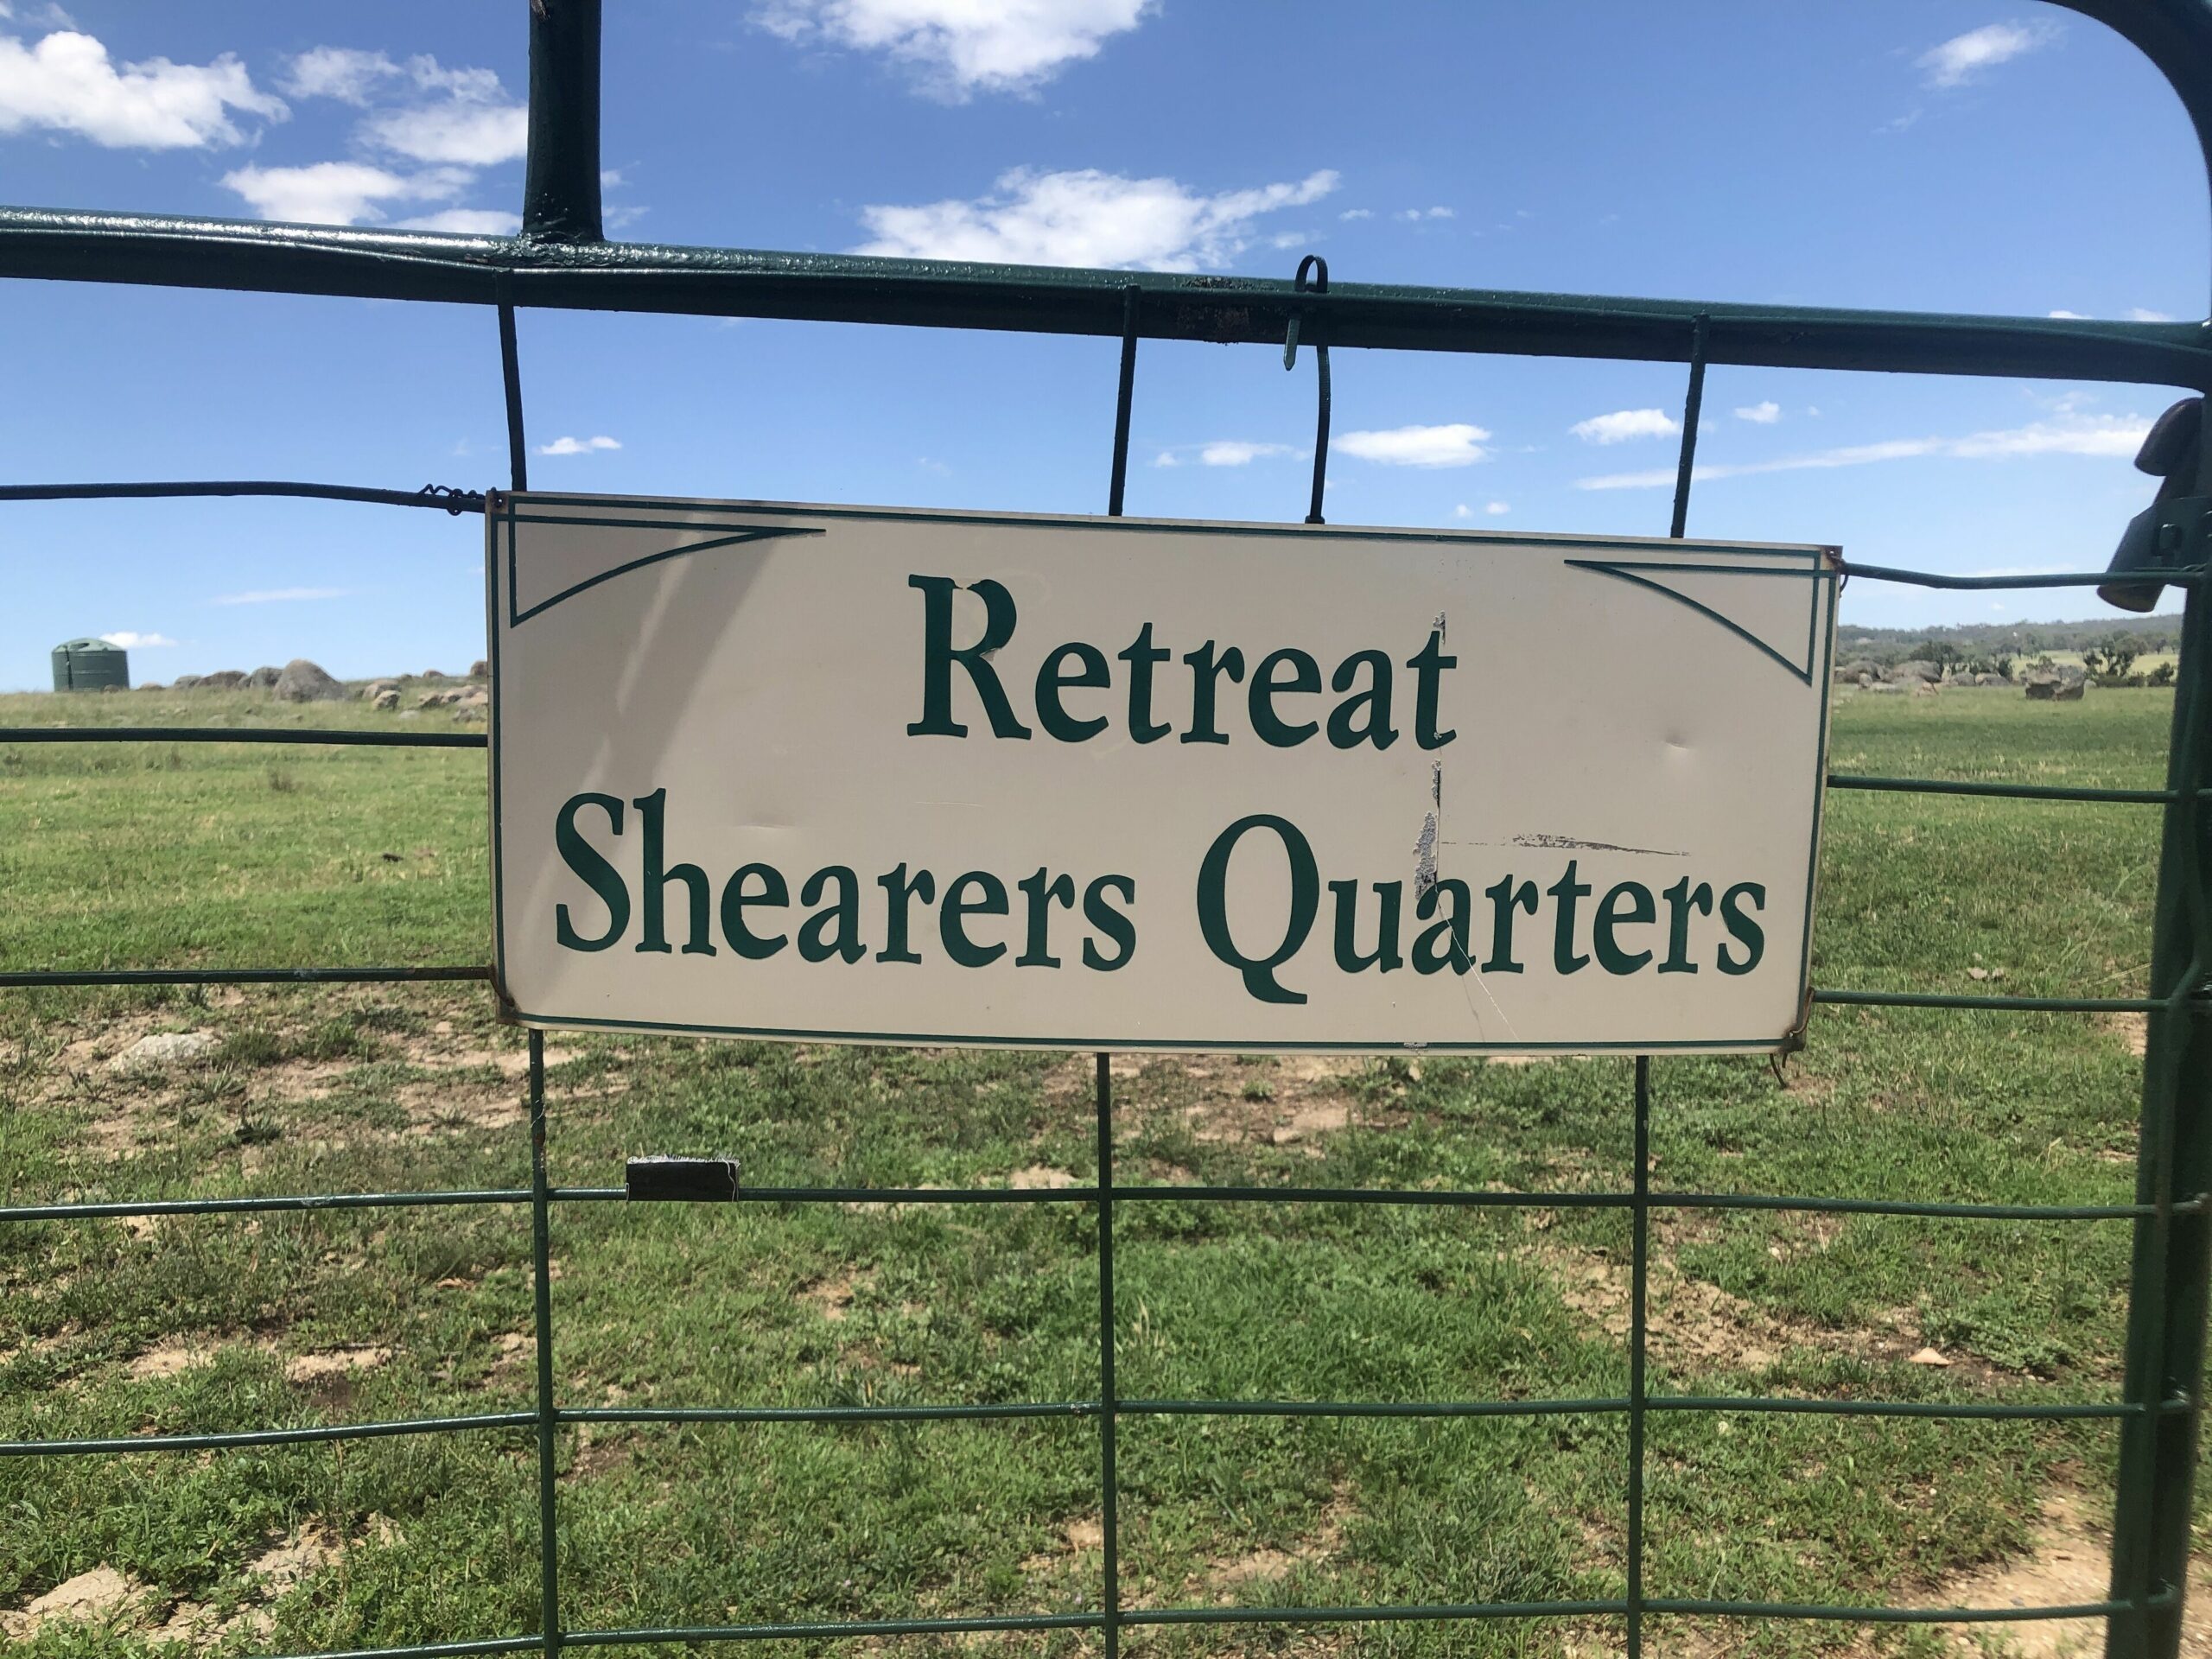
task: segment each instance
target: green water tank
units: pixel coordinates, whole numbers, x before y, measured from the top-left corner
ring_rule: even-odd
[[[51,653],[54,690],[99,690],[111,687],[127,690],[130,683],[126,651],[100,639],[78,639],[57,645]]]

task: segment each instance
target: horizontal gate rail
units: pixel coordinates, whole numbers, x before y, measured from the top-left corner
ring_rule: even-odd
[[[358,967],[210,968],[192,969],[28,970],[0,972],[0,989],[16,988],[223,984],[296,984],[489,982],[493,976],[489,965],[468,965]]]
[[[488,746],[485,733],[450,733],[334,729],[296,730],[205,727],[162,727],[40,728],[0,728],[0,744],[160,742],[276,744],[415,748],[485,749]]]
[[[1700,318],[1707,364],[2056,378],[2202,387],[2212,383],[2212,356],[2196,324],[1974,316],[1335,283],[1322,295],[1279,279],[969,264],[874,257],[309,226],[166,216],[0,208],[0,276],[564,309],[626,311],[1281,346],[1294,315],[1310,339],[1344,346],[1689,363]]]
[[[138,1434],[118,1437],[0,1442],[0,1458],[197,1451],[317,1443],[537,1425],[539,1414],[531,1411],[206,1433]]]
[[[40,485],[0,485],[0,502],[125,499],[227,498],[256,497],[303,498],[443,510],[450,516],[482,511],[486,503],[482,493],[429,485],[417,492],[307,482],[257,480],[221,480]]]
[[[1860,1198],[1658,1192],[1642,1201],[1649,1208],[1688,1208],[2016,1222],[2066,1222],[2134,1219],[2158,1214],[2201,1215],[2212,1209],[2212,1198],[2202,1194],[2164,1205],[2144,1203],[2088,1205],[1962,1203]],[[1198,1185],[1194,1184],[1116,1187],[1116,1200],[1464,1208],[1633,1209],[1639,1200],[1626,1192]],[[329,1210],[493,1205],[532,1202],[529,1188],[409,1192],[217,1197],[0,1206],[0,1224]],[[872,1203],[887,1208],[912,1205],[1091,1205],[1102,1196],[1096,1186],[1074,1185],[1053,1188],[747,1187],[714,1202],[782,1205],[807,1203]],[[550,1188],[549,1203],[634,1201],[624,1187]]]

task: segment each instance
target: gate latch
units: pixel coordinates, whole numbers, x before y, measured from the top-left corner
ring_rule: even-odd
[[[632,1201],[723,1202],[735,1200],[740,1192],[740,1161],[734,1158],[692,1158],[672,1156],[650,1156],[629,1159],[626,1166],[626,1198]]]

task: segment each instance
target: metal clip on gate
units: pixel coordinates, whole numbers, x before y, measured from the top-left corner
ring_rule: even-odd
[[[2107,572],[1989,578],[1855,566],[1858,577],[1948,590],[2102,588],[2126,606],[2168,584],[2187,594],[2167,786],[2116,790],[1834,774],[1830,788],[2158,806],[2164,821],[2149,995],[2035,997],[1821,988],[1816,1004],[2016,1014],[2140,1013],[2149,1016],[2137,1194],[2129,1205],[2056,1206],[1653,1191],[1649,1185],[1650,1061],[1634,1062],[1635,1165],[1627,1190],[1562,1192],[1116,1185],[1109,1065],[1096,1062],[1096,1185],[1044,1190],[743,1187],[733,1166],[638,1172],[626,1188],[557,1188],[547,1181],[543,1042],[530,1038],[531,1184],[528,1189],[261,1196],[0,1207],[2,1224],[431,1205],[528,1205],[534,1241],[537,1399],[530,1411],[248,1431],[0,1442],[0,1457],[143,1455],[467,1431],[533,1431],[539,1469],[540,1630],[358,1652],[344,1659],[408,1659],[645,1643],[1096,1630],[1111,1654],[1128,1626],[1617,1618],[1635,1655],[1649,1615],[1924,1624],[2107,1617],[2113,1659],[2174,1659],[2179,1650],[2212,1248],[2212,1028],[2203,989],[2212,969],[2212,838],[2202,811],[2212,791],[2212,608],[2205,590],[2207,423],[2176,410],[2144,458],[2167,483]],[[487,304],[498,311],[515,488],[525,478],[516,308],[613,308],[1116,337],[1122,346],[1109,512],[1122,510],[1136,351],[1141,338],[1282,344],[1288,364],[1303,328],[1339,346],[1687,362],[1690,376],[1671,530],[1683,534],[1706,364],[2074,378],[2212,389],[2202,325],[1996,319],[1329,284],[1319,258],[1304,260],[1294,282],[983,267],[605,244],[598,196],[599,0],[531,0],[531,117],[524,234],[510,238],[0,209],[0,276]],[[554,1399],[549,1234],[553,1205],[709,1195],[721,1201],[1086,1204],[1098,1213],[1099,1396],[1091,1400],[897,1407],[563,1408]],[[839,1422],[1096,1417],[1104,1546],[1099,1611],[658,1629],[564,1630],[557,1567],[556,1436],[582,1422]],[[1371,1402],[1122,1399],[1115,1380],[1114,1216],[1118,1204],[1155,1202],[1614,1208],[1633,1226],[1629,1395],[1594,1399]],[[1629,1554],[1623,1596],[1586,1601],[1291,1608],[1124,1606],[1119,1565],[1116,1452],[1121,1417],[1626,1417]],[[1647,1390],[1649,1215],[1656,1208],[1894,1216],[2057,1224],[2128,1221],[2135,1229],[2125,1391],[2121,1402],[2034,1404],[1666,1395]],[[2111,1590],[2103,1602],[2022,1609],[1864,1607],[1649,1596],[1644,1581],[1643,1428],[1650,1412],[1803,1414],[1865,1418],[2116,1421],[2122,1435]],[[2060,0],[2136,42],[2174,86],[2212,158],[2212,0]],[[61,967],[0,972],[0,987],[486,981],[488,968],[467,964],[101,969]],[[454,511],[483,505],[475,493],[238,481],[6,486],[0,501],[270,494]],[[149,728],[0,729],[0,742],[245,741],[482,748],[484,734]],[[1311,523],[1321,524],[1329,416],[1326,346],[1314,340],[1322,375]]]
[[[1323,513],[1332,409],[1331,371],[1327,345],[1316,341],[1313,346],[1317,366],[1317,422],[1309,512],[1304,522],[1313,526],[1325,524]],[[1317,255],[1306,255],[1300,262],[1294,280],[1293,293],[1305,293],[1309,270],[1315,276],[1312,293],[1325,296],[1328,290],[1328,269],[1325,260]],[[1294,368],[1301,325],[1307,314],[1302,307],[1292,312],[1284,339],[1283,364],[1286,372]]]

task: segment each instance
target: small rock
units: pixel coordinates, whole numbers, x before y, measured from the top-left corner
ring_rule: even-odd
[[[219,1047],[221,1040],[211,1032],[150,1033],[109,1062],[111,1071],[129,1071],[173,1065],[188,1064],[203,1058]]]
[[[232,690],[242,688],[247,683],[247,675],[242,671],[219,671],[203,677],[200,683],[202,689]]]
[[[187,674],[177,677],[172,684],[171,689],[179,690],[189,689],[200,684],[200,676]]]
[[[441,682],[448,677],[440,671],[430,669],[423,671],[418,677],[426,682]]]
[[[140,684],[136,689],[142,691],[158,691],[167,689],[159,682],[146,682]]]
[[[488,662],[484,659],[477,659],[469,666],[468,677],[480,679],[488,677],[489,671]]]
[[[1954,1363],[1933,1347],[1924,1347],[1909,1357],[1908,1363],[1928,1367],[1948,1368]]]
[[[399,694],[397,689],[387,688],[376,695],[372,701],[372,709],[380,711],[391,711],[397,709],[399,702]]]
[[[259,689],[273,688],[281,677],[282,671],[275,666],[264,664],[252,671],[246,677],[245,683],[250,687]]]

